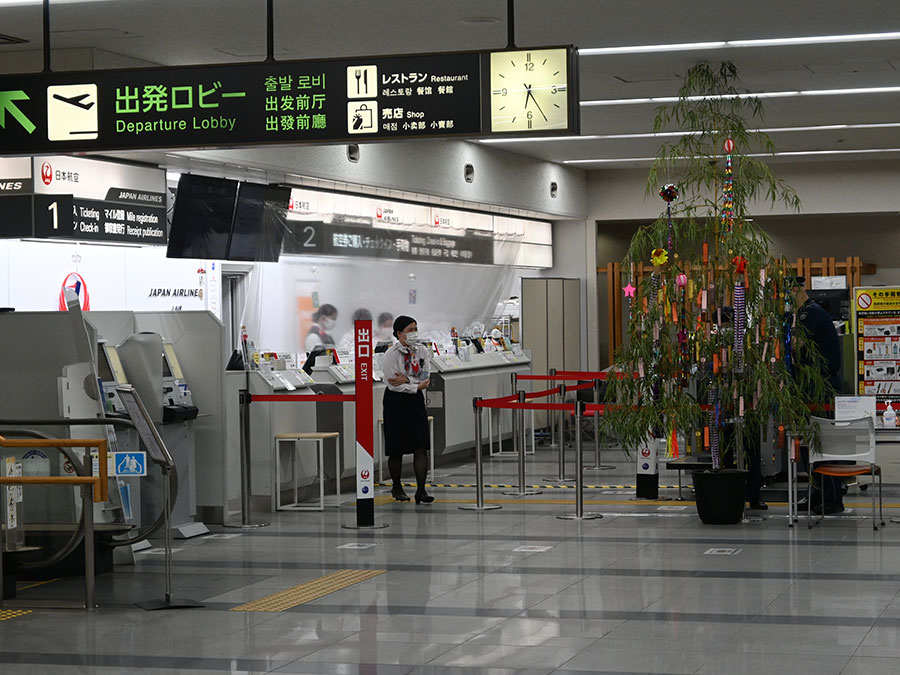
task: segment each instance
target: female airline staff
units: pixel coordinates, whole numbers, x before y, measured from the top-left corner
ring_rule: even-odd
[[[382,362],[382,369],[387,382],[383,400],[383,415],[386,453],[390,475],[393,483],[392,494],[397,501],[410,501],[401,484],[402,455],[412,453],[417,486],[415,497],[416,503],[431,503],[435,499],[425,492],[428,463],[427,456],[430,445],[427,415],[423,390],[429,386],[430,360],[430,350],[419,342],[416,320],[408,316],[398,316],[393,325],[393,335],[399,340],[385,352]]]

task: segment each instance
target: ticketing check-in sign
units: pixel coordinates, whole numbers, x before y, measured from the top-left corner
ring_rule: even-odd
[[[355,345],[355,398],[356,445],[357,527],[370,527],[374,525],[374,460],[373,437],[373,382],[372,359],[372,320],[356,320],[354,324]]]

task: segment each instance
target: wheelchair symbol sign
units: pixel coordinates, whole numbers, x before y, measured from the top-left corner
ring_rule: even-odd
[[[115,476],[147,476],[146,456],[146,452],[115,452],[114,457]]]

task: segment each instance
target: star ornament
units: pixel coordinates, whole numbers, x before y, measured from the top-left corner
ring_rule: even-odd
[[[634,298],[635,296],[636,288],[629,282],[624,288],[623,286],[623,291],[626,297]]]

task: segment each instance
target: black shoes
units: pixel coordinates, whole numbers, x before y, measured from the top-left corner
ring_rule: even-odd
[[[397,501],[402,502],[406,502],[410,501],[410,498],[401,487],[393,487],[391,491],[393,498]]]
[[[759,510],[763,511],[768,510],[768,504],[762,501],[750,501],[749,504],[749,508],[753,510]]]
[[[434,501],[434,497],[426,493],[422,490],[415,493],[415,500],[416,504],[424,503],[429,504]]]

